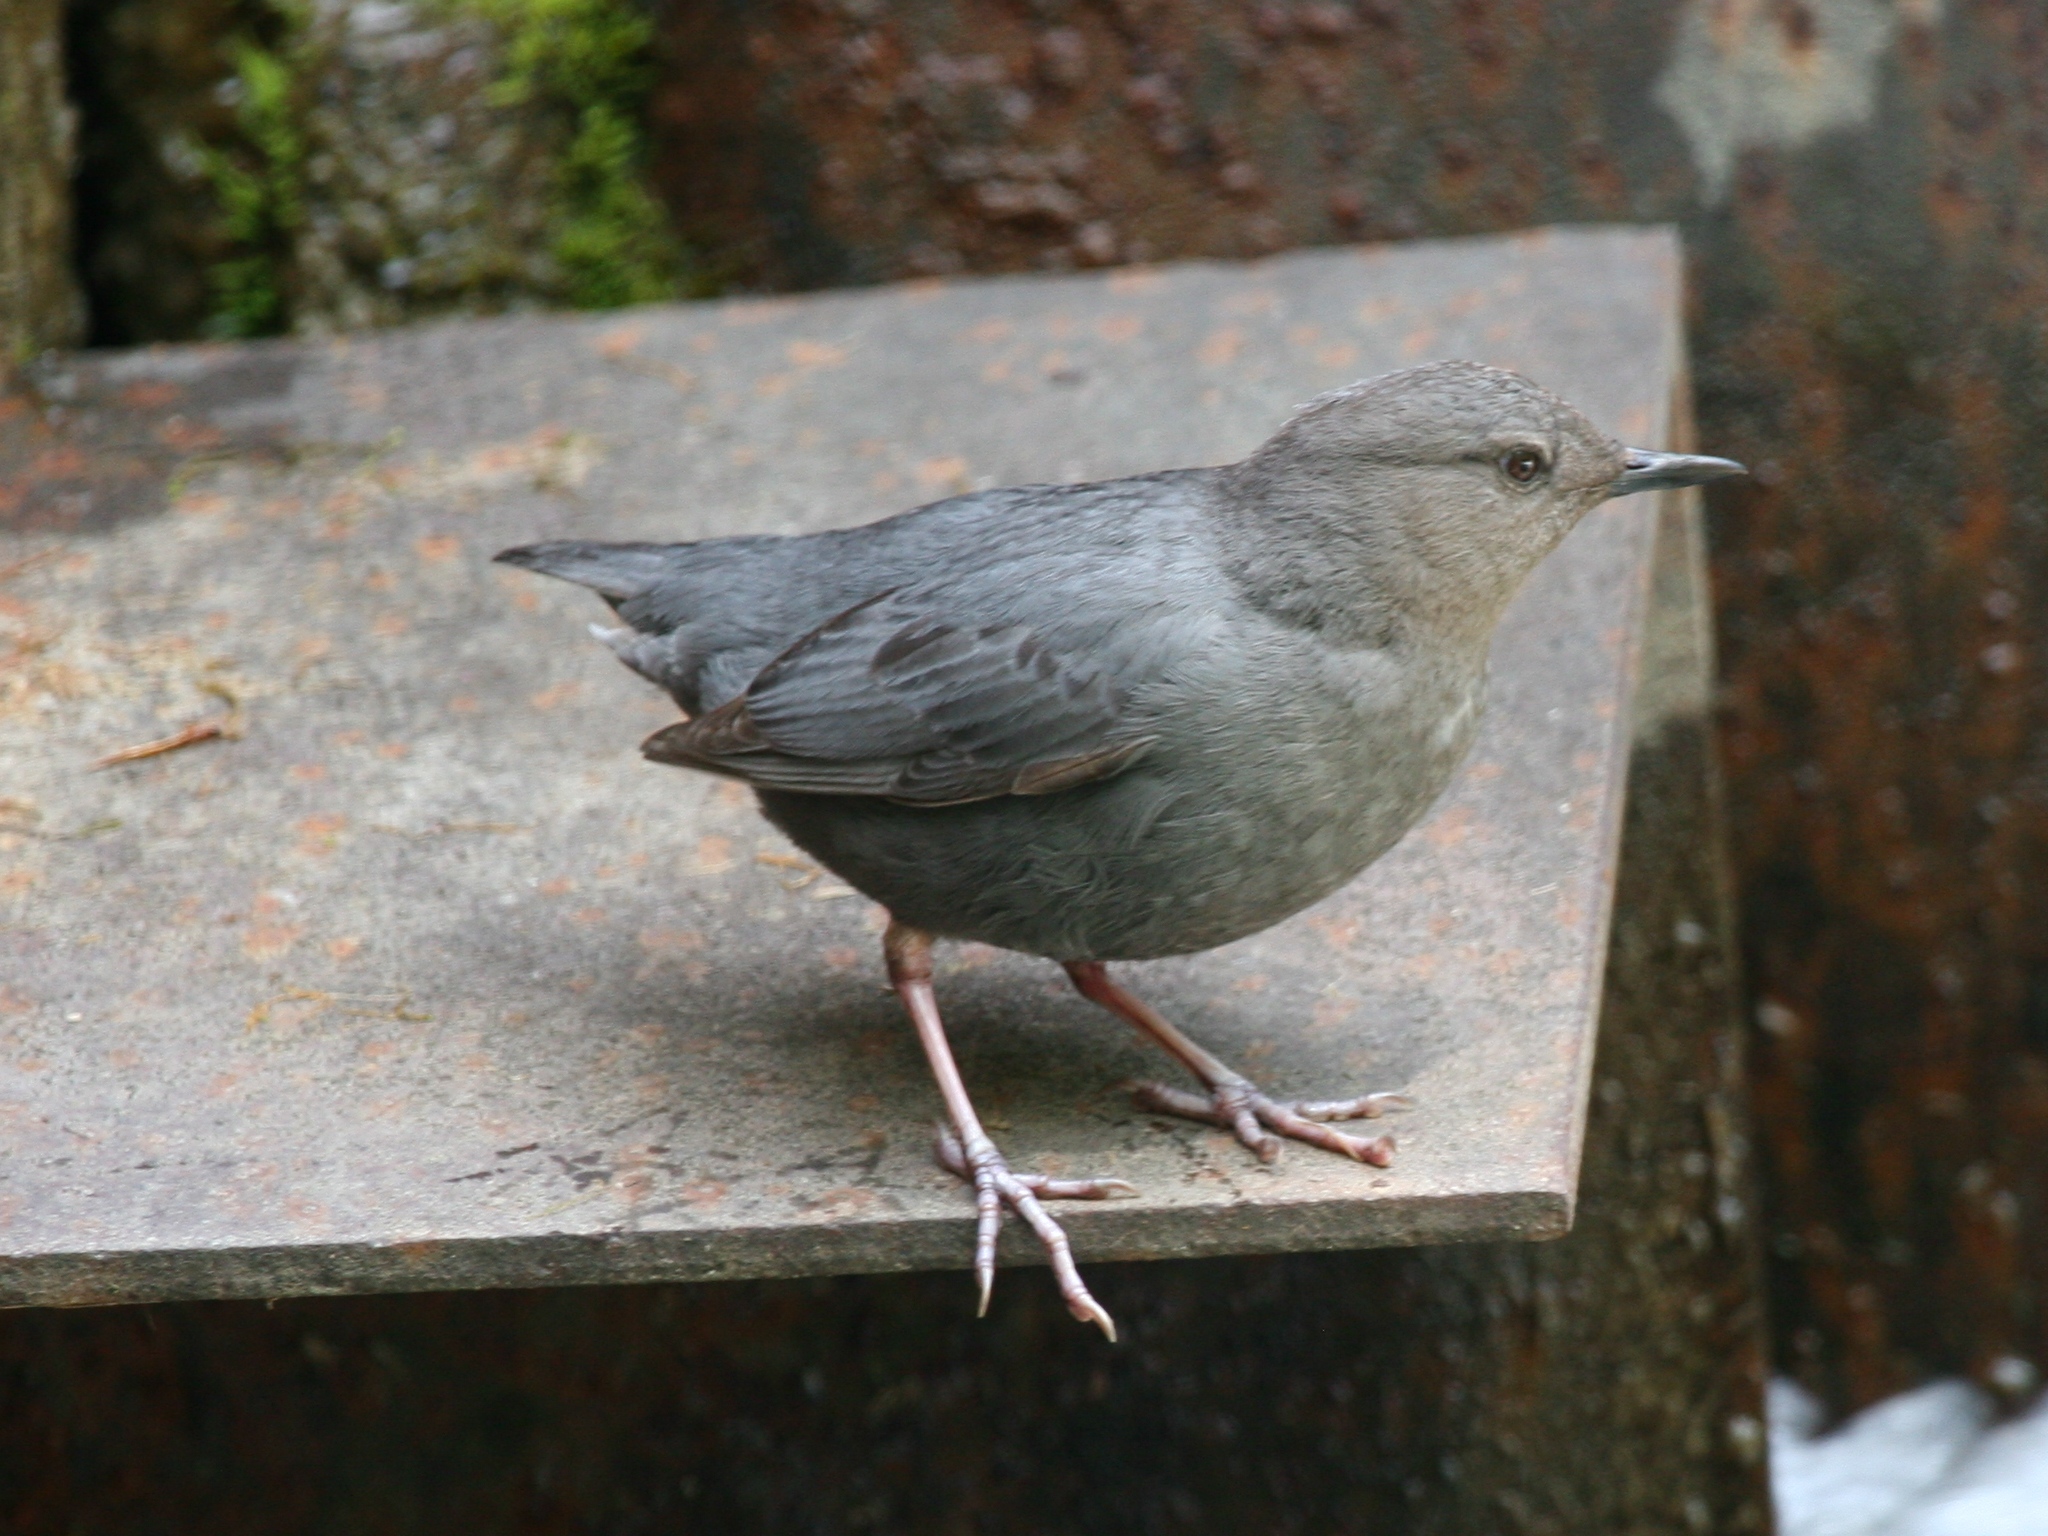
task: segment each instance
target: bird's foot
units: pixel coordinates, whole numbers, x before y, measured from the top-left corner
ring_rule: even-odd
[[[1032,1228],[1046,1249],[1061,1296],[1075,1319],[1096,1324],[1113,1343],[1116,1338],[1115,1323],[1087,1289],[1079,1274],[1065,1233],[1039,1203],[1045,1199],[1105,1199],[1116,1193],[1137,1193],[1131,1185],[1117,1178],[1068,1180],[1013,1172],[986,1136],[973,1136],[964,1142],[949,1126],[938,1127],[934,1151],[939,1164],[974,1187],[978,1214],[975,1271],[979,1287],[979,1315],[986,1315],[994,1280],[996,1243],[1004,1207],[1010,1208]]]
[[[1217,1083],[1206,1096],[1154,1083],[1137,1084],[1132,1097],[1142,1109],[1210,1123],[1234,1131],[1238,1139],[1265,1163],[1273,1163],[1281,1150],[1280,1136],[1305,1142],[1377,1167],[1390,1166],[1395,1145],[1391,1135],[1362,1138],[1331,1129],[1322,1121],[1376,1118],[1388,1112],[1411,1107],[1411,1101],[1399,1094],[1372,1094],[1348,1100],[1278,1102],[1261,1093],[1247,1080],[1233,1075]]]

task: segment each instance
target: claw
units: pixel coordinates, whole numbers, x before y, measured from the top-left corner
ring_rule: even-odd
[[[1414,1108],[1414,1101],[1408,1096],[1395,1093],[1375,1093],[1348,1100],[1300,1102],[1290,1106],[1296,1114],[1311,1120],[1336,1120],[1362,1118],[1376,1118],[1390,1112]]]
[[[972,1146],[963,1142],[949,1125],[935,1127],[934,1154],[938,1164],[974,1186],[978,1213],[975,1271],[979,1294],[978,1317],[987,1315],[995,1274],[995,1248],[1005,1205],[1029,1224],[1045,1248],[1063,1299],[1074,1318],[1097,1325],[1113,1343],[1116,1338],[1114,1322],[1082,1282],[1065,1233],[1038,1202],[1051,1198],[1104,1199],[1117,1192],[1136,1194],[1135,1188],[1121,1179],[1058,1180],[1035,1174],[1019,1175],[1011,1172],[991,1142],[979,1137]]]
[[[1347,1100],[1278,1104],[1186,1035],[1163,1016],[1112,980],[1101,961],[1068,961],[1064,967],[1082,995],[1122,1017],[1180,1061],[1210,1090],[1203,1096],[1149,1082],[1131,1086],[1139,1108],[1202,1121],[1228,1129],[1264,1163],[1273,1163],[1281,1148],[1276,1132],[1382,1168],[1390,1164],[1395,1143],[1387,1136],[1366,1140],[1326,1129],[1315,1121],[1375,1117],[1392,1110],[1411,1107],[1411,1101],[1399,1094],[1373,1094]]]
[[[1092,1297],[1084,1292],[1078,1299],[1069,1298],[1069,1312],[1079,1321],[1093,1323],[1100,1328],[1111,1344],[1118,1342],[1118,1335],[1112,1318]]]
[[[1131,1090],[1139,1108],[1214,1124],[1230,1131],[1265,1164],[1274,1162],[1280,1150],[1279,1135],[1302,1141],[1376,1167],[1390,1166],[1395,1148],[1394,1138],[1384,1135],[1368,1139],[1346,1135],[1317,1122],[1334,1119],[1375,1118],[1392,1110],[1411,1107],[1411,1101],[1399,1094],[1374,1094],[1351,1100],[1289,1103],[1275,1102],[1240,1079],[1221,1081],[1207,1097],[1152,1083],[1140,1083]]]

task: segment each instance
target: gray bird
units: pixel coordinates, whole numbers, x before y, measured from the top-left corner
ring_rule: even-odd
[[[933,937],[976,940],[1060,961],[1080,993],[1133,1023],[1194,1073],[1202,1093],[1150,1085],[1137,1090],[1144,1107],[1221,1124],[1268,1162],[1285,1136],[1385,1167],[1393,1143],[1344,1134],[1321,1122],[1374,1117],[1406,1103],[1391,1093],[1305,1104],[1273,1101],[1109,977],[1104,963],[1203,951],[1264,929],[1333,892],[1388,850],[1438,797],[1473,740],[1483,705],[1489,637],[1518,586],[1591,508],[1607,498],[1743,473],[1732,461],[1624,448],[1571,406],[1513,372],[1445,361],[1390,374],[1318,397],[1241,463],[1076,485],[1018,487],[959,495],[853,530],[669,544],[554,541],[503,551],[496,559],[586,586],[607,600],[626,627],[596,631],[628,666],[670,693],[687,717],[642,744],[649,759],[742,779],[788,838],[891,913],[884,958],[945,1099],[938,1160],[973,1186],[978,1210],[976,1273],[985,1312],[1005,1206],[1042,1238],[1069,1310],[1115,1337],[1112,1321],[1087,1290],[1044,1198],[1101,1198],[1125,1185],[1014,1173],[982,1129],[945,1039],[931,984]]]

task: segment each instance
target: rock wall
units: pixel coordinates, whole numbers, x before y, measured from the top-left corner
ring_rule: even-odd
[[[645,23],[625,0],[304,0],[84,0],[72,23],[72,49],[87,125],[78,201],[95,340],[114,344],[215,334],[343,331],[433,316],[666,298],[690,287],[684,255],[638,176],[638,130],[628,111],[642,89]]]
[[[0,380],[35,351],[76,341],[81,330],[82,308],[71,269],[68,184],[72,163],[75,117],[66,99],[61,34],[62,0],[11,0],[0,14],[0,145],[8,150],[0,174]]]

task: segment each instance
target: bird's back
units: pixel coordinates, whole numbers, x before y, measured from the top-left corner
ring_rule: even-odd
[[[795,536],[746,536],[673,544],[552,541],[504,551],[499,560],[585,586],[607,599],[627,627],[604,636],[626,664],[666,689],[689,715],[703,714],[731,700],[786,649],[853,607],[886,593],[915,590],[977,626],[1005,625],[1020,606],[1028,606],[1036,628],[1073,632],[1074,643],[1092,643],[1129,611],[1128,586],[1199,538],[1200,506],[1212,470],[1182,470],[1094,484],[1013,487],[958,496],[861,527]]]

